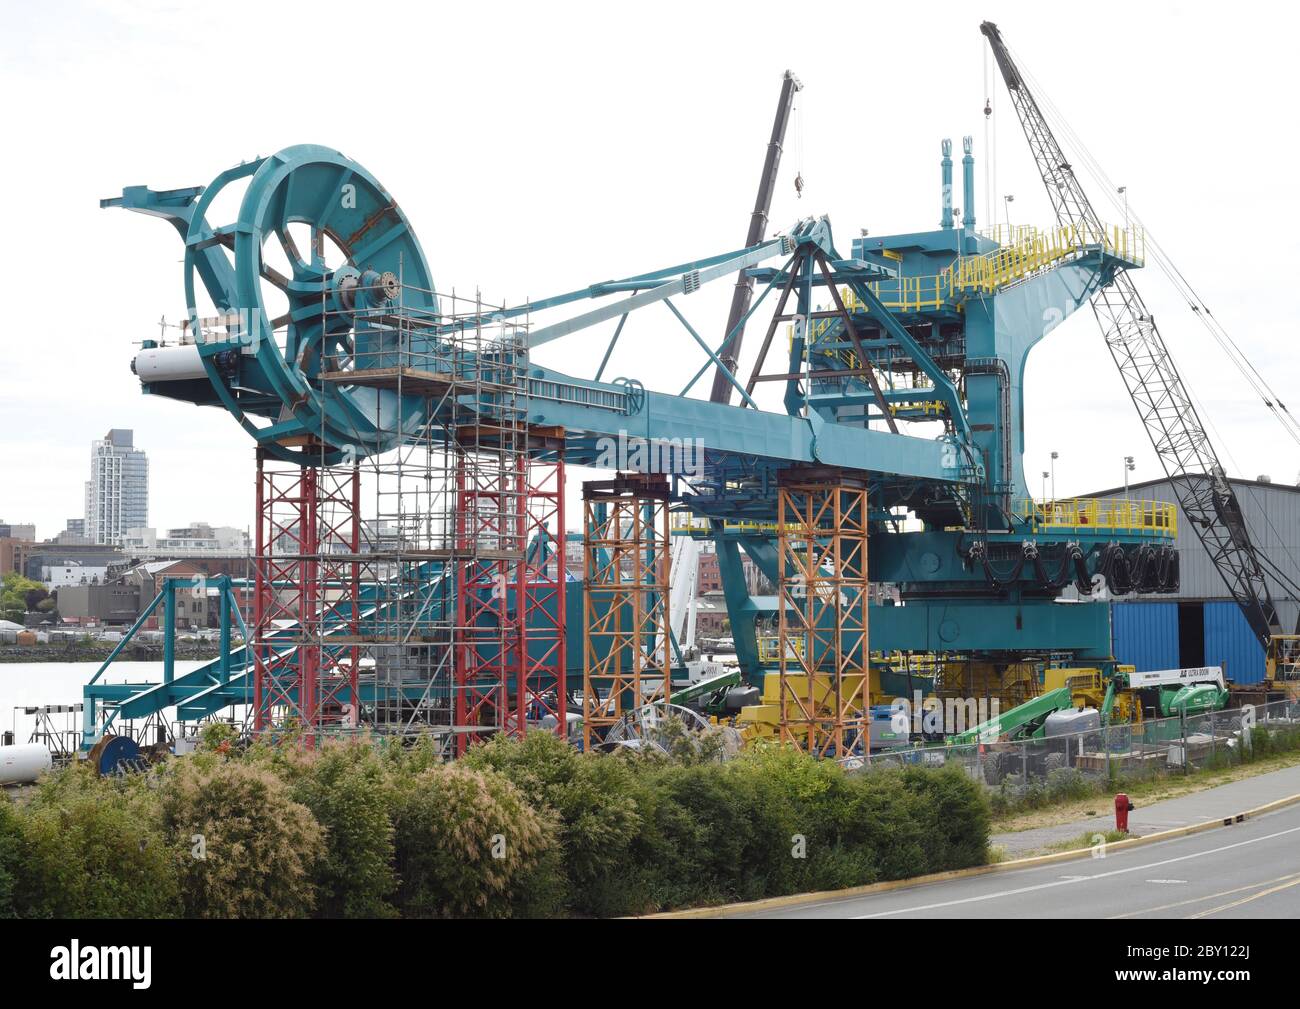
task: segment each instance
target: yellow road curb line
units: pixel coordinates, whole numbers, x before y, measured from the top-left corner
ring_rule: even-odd
[[[935,883],[1042,866],[1089,856],[1091,847],[1055,853],[837,890],[788,895],[757,900],[646,915],[641,917],[659,919],[680,919],[721,917],[729,914],[757,912],[795,907],[807,904],[865,896]],[[1300,794],[1295,794],[1237,814],[1106,844],[1106,853],[1138,847],[1232,825],[1300,802]]]

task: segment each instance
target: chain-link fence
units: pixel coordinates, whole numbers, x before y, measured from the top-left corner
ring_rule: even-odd
[[[1235,765],[1276,750],[1300,747],[1300,700],[1291,699],[1255,706],[1108,726],[1078,733],[1014,741],[991,740],[954,746],[915,747],[871,755],[871,767],[959,765],[969,776],[1012,798],[1037,789],[1065,798],[1089,792],[1100,781],[1123,783],[1154,779],[1161,776]]]

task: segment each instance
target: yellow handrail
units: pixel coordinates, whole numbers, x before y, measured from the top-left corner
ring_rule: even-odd
[[[1036,528],[1095,529],[1138,532],[1147,531],[1172,536],[1177,535],[1177,509],[1173,503],[1148,500],[1122,499],[1069,499],[1056,501],[1021,501],[1016,511]]]
[[[1145,245],[1144,231],[1137,225],[1095,227],[1082,223],[1043,231],[1033,228],[1016,228],[1010,236],[1011,241],[988,254],[958,257],[945,272],[952,290],[990,292],[1051,267],[1063,260],[1099,248],[1106,253],[1139,265],[1144,261]]]

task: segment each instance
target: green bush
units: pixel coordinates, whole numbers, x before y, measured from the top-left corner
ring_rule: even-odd
[[[317,904],[313,880],[326,853],[321,828],[307,807],[293,800],[288,787],[267,768],[246,762],[211,762],[190,758],[171,763],[162,788],[162,818],[180,880],[186,914],[192,917],[240,918],[247,917],[283,918],[307,916]]]
[[[467,768],[494,771],[510,781],[534,805],[552,812],[556,822],[569,908],[582,914],[601,915],[624,914],[636,909],[644,894],[637,896],[638,874],[628,875],[630,847],[644,825],[637,801],[638,785],[626,760],[579,753],[552,732],[531,732],[521,742],[500,736],[471,749],[459,764]]]
[[[1062,802],[1087,798],[1097,794],[1098,790],[1096,783],[1091,780],[1078,769],[1069,767],[1051,769],[1047,774],[1046,785],[1048,795],[1052,801]]]
[[[290,787],[292,798],[306,806],[325,830],[326,855],[318,862],[315,882],[320,898],[317,914],[327,917],[392,917],[397,913],[390,901],[395,889],[393,828],[389,816],[389,787],[387,770],[373,746],[365,739],[324,745],[302,763]]]
[[[1300,732],[1281,728],[1257,727],[1251,730],[1251,740],[1250,755],[1252,759],[1260,759],[1270,756],[1293,751],[1300,748]]]
[[[652,896],[663,906],[731,901],[739,891],[740,859],[751,841],[753,825],[743,820],[741,801],[728,787],[719,765],[667,766],[643,772],[653,796],[648,817],[650,828],[642,848],[651,868]]]
[[[16,883],[22,868],[23,839],[20,819],[8,795],[0,795],[0,920],[16,917],[15,891]]]
[[[750,899],[805,890],[853,886],[985,861],[990,811],[979,786],[954,770],[911,769],[847,775],[832,762],[814,760],[790,747],[758,746],[725,763],[701,757],[699,750],[681,747],[682,756],[581,756],[557,739],[540,734],[521,742],[500,738],[473,750],[461,764],[492,769],[508,777],[534,803],[554,812],[559,820],[571,911],[596,915],[639,913],[660,908]]]
[[[284,741],[233,749],[226,730],[213,730],[199,751],[127,781],[101,781],[84,767],[50,777],[25,809],[0,805],[0,915],[185,914],[198,917],[540,916],[561,913],[606,916],[857,885],[981,863],[986,859],[990,811],[981,786],[954,769],[896,768],[849,773],[787,747],[764,744],[723,763],[712,749],[678,739],[668,753],[580,754],[554,735],[536,732],[519,741],[500,737],[474,748],[456,764],[443,764],[430,740],[411,746],[362,739],[325,744],[313,751]],[[1068,792],[1077,782],[1058,775],[1047,788]]]
[[[837,815],[843,812],[850,785],[842,771],[834,764],[812,760],[790,747],[768,746],[751,749],[724,766],[724,775],[739,804],[738,814],[748,826],[742,865],[735,881],[735,894],[740,900],[819,887],[826,873],[838,878],[843,869]]]
[[[161,827],[157,795],[143,778],[109,779],[99,778],[92,768],[81,763],[45,777],[23,810],[10,813],[7,834],[15,822],[21,835],[18,876],[14,894],[16,908],[24,917],[95,918],[173,917],[180,913],[177,873]]]
[[[564,893],[555,836],[556,825],[547,813],[533,809],[511,783],[492,771],[476,771],[464,766],[444,765],[396,778],[392,809],[399,888],[397,902],[404,915],[423,917],[495,917],[547,915],[558,909]]]
[[[986,862],[990,821],[990,809],[980,786],[956,767],[948,766],[940,769],[909,767],[902,770],[903,785],[920,804],[911,810],[921,827],[925,866],[906,876],[969,867]]]
[[[201,747],[206,750],[226,752],[232,748],[239,734],[233,725],[223,722],[211,722],[203,727],[200,734],[199,741]]]

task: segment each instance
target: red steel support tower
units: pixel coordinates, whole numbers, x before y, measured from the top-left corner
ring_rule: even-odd
[[[463,456],[457,467],[456,537],[454,554],[456,607],[453,635],[455,753],[463,753],[471,744],[499,731],[518,736],[550,714],[561,734],[566,726],[564,515],[564,466],[561,437],[535,430],[529,436],[529,451]],[[546,458],[533,458],[531,449],[545,447]]]
[[[257,462],[254,607],[252,635],[254,666],[253,725],[259,733],[278,725],[297,725],[310,745],[319,729],[355,727],[358,713],[359,547],[359,475],[356,467],[303,467],[277,464],[258,451]]]

